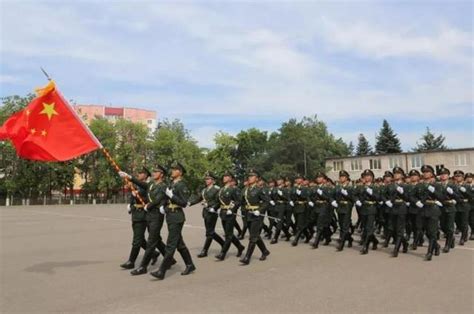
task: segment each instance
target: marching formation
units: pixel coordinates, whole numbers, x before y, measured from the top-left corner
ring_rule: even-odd
[[[303,240],[316,250],[321,245],[327,246],[333,239],[333,235],[339,230],[337,250],[342,252],[346,244],[352,248],[355,233],[360,233],[360,254],[368,254],[370,249],[377,250],[380,239],[384,248],[393,245],[392,257],[397,257],[400,251],[405,253],[410,249],[415,250],[427,243],[425,260],[429,261],[441,251],[439,240],[445,239],[442,252],[447,253],[455,247],[455,233],[460,232],[459,246],[468,241],[469,227],[471,231],[470,240],[474,240],[474,174],[456,170],[451,178],[450,169],[442,168],[436,176],[433,166],[423,165],[420,171],[413,169],[407,175],[400,166],[385,172],[383,178],[375,178],[372,170],[366,169],[357,180],[352,181],[348,172],[343,170],[339,172],[339,181],[335,183],[323,173],[317,173],[313,181],[298,173],[293,179],[282,177],[275,180],[264,180],[256,169],[249,170],[241,188],[232,172],[226,172],[221,176],[223,187],[216,185],[219,178],[211,172],[205,173],[205,187],[198,195],[192,195],[182,179],[186,171],[182,164],[176,163],[170,167],[170,184],[167,179],[167,169],[160,165],[155,166],[151,173],[145,168],[135,178],[124,172],[118,173],[121,177],[130,179],[137,187],[137,191],[132,193],[128,210],[132,217],[133,241],[129,260],[120,266],[131,270],[132,275],[145,274],[150,263],[155,264],[160,254],[164,257],[158,270],[150,274],[159,279],[164,279],[166,271],[175,264],[174,253],[179,252],[186,266],[181,275],[187,275],[197,270],[181,234],[185,219],[185,208],[199,203],[203,204],[202,214],[205,228],[205,238],[203,247],[197,258],[206,258],[213,241],[220,245],[221,251],[215,258],[223,262],[233,244],[242,265],[249,265],[256,246],[261,253],[260,260],[265,260],[271,254],[262,238],[262,233],[273,245],[283,239],[295,247]],[[165,221],[168,227],[166,245],[161,236],[161,230]],[[135,269],[135,262],[142,247],[145,251],[141,264]],[[218,220],[222,223],[224,238],[215,231]],[[247,248],[241,242],[248,230],[249,236]],[[358,220],[352,220],[354,208]],[[241,217],[242,228],[238,222],[237,217]],[[145,200],[145,204],[141,204],[140,199]]]

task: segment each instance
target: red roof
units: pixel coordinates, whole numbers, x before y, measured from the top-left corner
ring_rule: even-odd
[[[124,114],[124,108],[123,108],[105,107],[105,112],[103,113],[107,116],[123,116]]]

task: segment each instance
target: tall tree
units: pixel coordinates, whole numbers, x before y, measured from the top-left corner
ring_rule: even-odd
[[[358,156],[362,156],[369,155],[373,153],[372,148],[369,143],[365,136],[361,133],[358,137],[358,143],[355,154]]]
[[[206,156],[209,163],[210,169],[214,172],[219,175],[223,174],[226,170],[234,171],[236,163],[235,159],[235,155],[237,150],[237,140],[235,137],[223,132],[220,132],[215,135],[214,140],[215,144],[215,148],[208,152]]]
[[[398,153],[402,152],[400,142],[397,135],[393,130],[387,121],[384,118],[382,127],[379,133],[376,138],[375,153],[380,154],[394,153]]]
[[[349,155],[349,156],[353,156],[354,154],[354,149],[355,149],[354,145],[352,141],[350,141],[347,147],[348,147]]]
[[[419,152],[423,151],[442,150],[446,150],[448,146],[444,145],[445,138],[441,133],[438,137],[433,133],[430,130],[428,126],[426,129],[426,133],[422,135],[421,140],[423,142],[419,143],[417,141],[417,146],[412,150]]]

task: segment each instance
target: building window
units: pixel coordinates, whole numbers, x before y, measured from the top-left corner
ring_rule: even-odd
[[[456,154],[455,157],[455,166],[467,166],[469,163],[469,158],[468,154],[464,153],[460,153],[462,154]]]
[[[371,170],[380,169],[381,169],[381,159],[370,159],[369,163],[370,167]]]
[[[153,123],[153,120],[147,120],[147,122],[149,125]]]
[[[333,171],[339,171],[344,169],[343,165],[343,161],[334,161],[333,164]]]
[[[402,157],[398,156],[394,157],[390,157],[389,162],[390,168],[393,169],[395,167],[402,167]]]
[[[352,160],[351,163],[351,170],[353,171],[362,170],[362,161],[359,159],[355,159],[357,160]]]
[[[411,157],[411,167],[414,168],[419,168],[424,164],[424,160],[423,156],[419,155],[414,155],[412,156]]]

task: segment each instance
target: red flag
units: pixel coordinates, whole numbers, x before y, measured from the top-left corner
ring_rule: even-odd
[[[45,161],[66,161],[103,147],[87,126],[83,123],[74,110],[61,95],[52,80],[45,87],[37,90],[38,96],[30,102],[25,109],[14,114],[0,127],[0,140],[10,140],[15,147],[19,157],[26,159]]]

